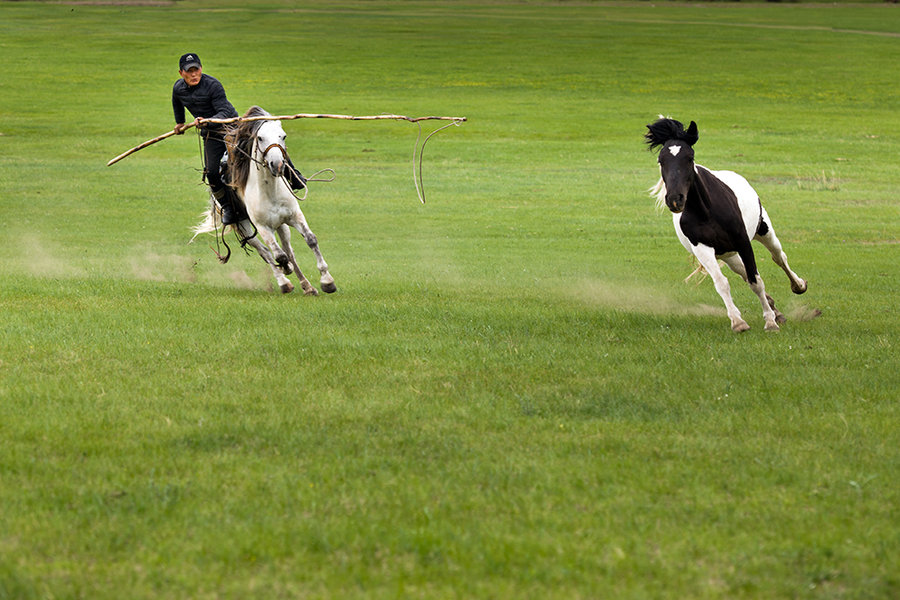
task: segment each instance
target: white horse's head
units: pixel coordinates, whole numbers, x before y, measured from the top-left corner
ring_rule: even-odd
[[[285,168],[287,154],[285,144],[286,134],[282,126],[279,121],[264,121],[257,131],[256,136],[256,149],[259,153],[260,158],[266,165],[272,175],[276,177],[281,176]]]

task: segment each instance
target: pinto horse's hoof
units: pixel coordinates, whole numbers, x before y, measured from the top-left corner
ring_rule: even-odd
[[[801,280],[796,284],[791,281],[791,288],[792,292],[799,295],[805,293],[808,288],[807,282],[805,280]]]
[[[779,325],[775,322],[770,322],[772,323],[767,323],[765,327],[765,331],[774,332],[776,332],[780,330],[780,329]]]
[[[283,294],[287,294],[292,292],[294,290],[294,286],[289,281],[284,284],[280,285],[280,290]]]

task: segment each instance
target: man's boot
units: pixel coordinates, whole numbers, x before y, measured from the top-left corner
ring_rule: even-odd
[[[222,210],[222,225],[228,225],[237,223],[249,217],[243,203],[237,196],[234,190],[227,186],[217,189],[212,191],[214,197]]]
[[[303,177],[288,157],[285,170],[285,174],[290,186],[294,190],[298,190],[306,187],[307,179]]]

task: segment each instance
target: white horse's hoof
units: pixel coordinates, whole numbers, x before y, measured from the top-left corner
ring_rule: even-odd
[[[772,321],[774,322],[767,322],[765,326],[765,331],[776,332],[780,330],[779,326],[776,322]]]
[[[293,284],[288,281],[280,286],[280,289],[283,294],[287,294],[293,292],[294,288]]]
[[[283,272],[285,276],[289,275],[294,271],[291,264],[286,254],[275,255],[275,260],[277,264]]]
[[[334,280],[330,273],[326,270],[320,278],[320,286],[323,292],[328,293],[333,293],[337,291],[337,288],[334,282]]]
[[[732,330],[736,333],[741,333],[749,330],[750,326],[744,321],[742,320],[732,325]]]
[[[798,283],[791,282],[791,289],[793,293],[798,294],[802,294],[806,292],[808,288],[807,282],[801,279]]]

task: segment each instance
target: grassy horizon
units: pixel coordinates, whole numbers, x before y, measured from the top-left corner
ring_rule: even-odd
[[[897,358],[897,115],[891,104],[900,14],[888,5],[406,2],[229,3],[189,1],[160,6],[0,2],[0,210],[7,234],[0,260],[0,598],[469,598],[889,598],[899,594]],[[196,136],[166,140],[107,168],[109,158],[172,128],[170,93],[180,53],[197,52],[240,113],[256,103],[273,113],[460,115],[470,121],[435,135],[424,151],[425,206],[417,201],[411,175],[415,125],[302,120],[286,124],[290,154],[304,175],[331,166],[337,181],[313,186],[303,208],[336,280],[338,294],[313,298],[278,294],[262,261],[239,252],[220,266],[205,239],[187,243],[204,204]],[[661,113],[699,124],[698,163],[744,174],[759,192],[794,269],[811,284],[805,296],[792,296],[786,278],[756,244],[761,274],[788,322],[778,334],[766,334],[756,298],[732,276],[732,293],[752,331],[735,336],[710,281],[685,286],[691,262],[646,192],[659,174],[642,141],[644,126]],[[294,243],[302,269],[316,275],[309,250]]]

